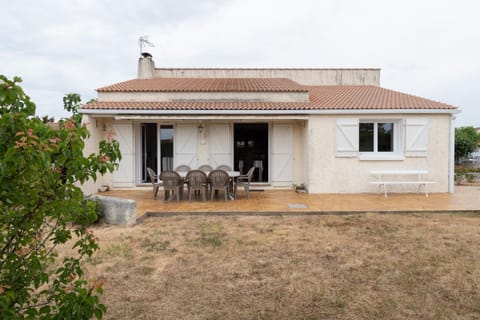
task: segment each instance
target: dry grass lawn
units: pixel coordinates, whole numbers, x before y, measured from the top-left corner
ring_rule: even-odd
[[[106,319],[480,319],[480,216],[440,214],[394,215],[367,214],[342,216],[212,217],[187,217],[149,218],[132,228],[98,226],[91,228],[100,240],[101,251],[87,263],[89,278],[104,276],[106,280],[103,302],[108,308]]]

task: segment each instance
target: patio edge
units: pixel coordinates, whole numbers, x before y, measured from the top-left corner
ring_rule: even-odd
[[[209,212],[198,212],[188,211],[178,212],[174,211],[164,212],[146,212],[141,216],[137,218],[137,224],[150,217],[164,218],[182,216],[216,216],[220,217],[237,216],[280,216],[325,215],[336,215],[340,216],[344,215],[365,214],[369,213],[380,214],[430,214],[434,213],[443,214],[473,214],[480,215],[480,210],[476,209],[474,210],[424,210],[420,211],[416,210],[403,210],[387,211],[389,210],[379,211],[366,210],[358,211],[271,211],[257,212],[249,211]]]

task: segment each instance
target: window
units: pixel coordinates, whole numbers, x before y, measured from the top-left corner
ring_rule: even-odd
[[[145,183],[150,181],[147,171],[147,168],[151,168],[157,173],[167,170],[173,170],[173,135],[174,129],[172,125],[159,125],[159,131],[157,123],[141,123],[141,147],[141,183]],[[160,155],[160,169],[158,166],[158,150]],[[158,145],[158,139],[157,132],[159,132],[160,140],[160,145]]]
[[[426,157],[427,155],[429,140],[428,119],[424,117],[386,118],[372,119],[346,118],[342,117],[335,120],[335,153],[336,157],[357,157],[361,160],[371,160],[375,161],[380,160],[403,160],[407,157]]]
[[[359,152],[394,152],[394,122],[361,122],[359,125]]]
[[[172,125],[160,125],[160,157],[161,161],[160,165],[161,167],[161,171],[173,170],[174,144],[174,129]]]
[[[394,151],[393,140],[393,128],[394,124],[392,123],[378,123],[377,126],[377,146],[378,152],[392,152]]]
[[[372,123],[360,123],[359,126],[359,151],[362,152],[373,152],[374,150],[374,124]]]
[[[395,132],[397,125],[393,122],[359,122],[359,152],[367,152],[380,153],[387,152],[391,153],[395,152],[398,148],[396,145],[394,137],[397,135]]]

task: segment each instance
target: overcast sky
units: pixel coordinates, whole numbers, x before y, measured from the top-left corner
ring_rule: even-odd
[[[381,68],[381,86],[458,106],[462,111],[456,118],[456,126],[472,125],[480,128],[480,2],[476,0],[408,0],[397,1],[379,0],[208,0],[160,0],[110,1],[94,0],[64,1],[0,0],[0,73],[12,77],[16,75],[23,77],[23,87],[37,105],[37,114],[59,117],[64,116],[62,98],[64,94],[72,92],[80,93],[84,102],[96,97],[95,88],[135,78],[139,53],[138,37],[146,34],[156,46],[148,49],[153,56],[157,67],[358,67]]]

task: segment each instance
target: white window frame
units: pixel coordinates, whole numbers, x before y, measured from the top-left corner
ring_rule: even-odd
[[[360,123],[374,123],[374,151],[372,152],[359,151],[359,160],[404,160],[403,147],[403,129],[403,123],[401,119],[359,119],[359,131],[360,129]],[[393,123],[393,151],[383,152],[378,151],[378,123]]]
[[[161,152],[160,129],[161,126],[172,126],[174,131],[174,140],[175,138],[175,127],[176,123],[172,122],[161,122],[153,120],[142,120],[134,122],[135,128],[135,148],[140,152],[136,152],[135,161],[136,161],[135,168],[136,177],[135,178],[135,185],[140,186],[151,185],[151,182],[142,182],[142,154],[143,150],[142,143],[142,131],[141,133],[142,124],[147,123],[155,123],[157,126],[157,174],[161,173],[160,172],[161,162]],[[174,153],[174,162],[175,160],[175,151]]]

